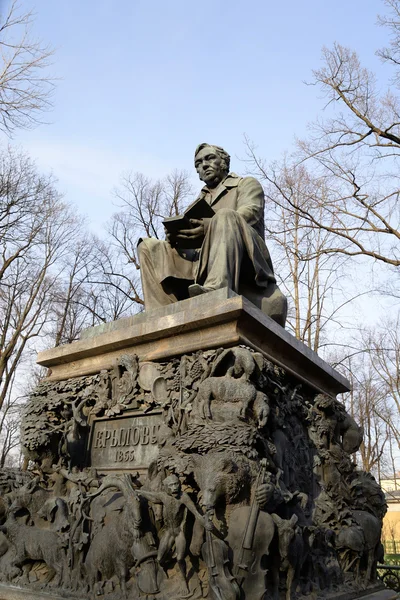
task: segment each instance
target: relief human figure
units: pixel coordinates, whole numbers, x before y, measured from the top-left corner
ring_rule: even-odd
[[[187,541],[184,529],[188,510],[192,513],[197,521],[205,528],[209,530],[213,528],[211,523],[207,520],[198,511],[194,503],[186,492],[182,492],[179,478],[175,475],[170,475],[162,482],[165,490],[157,492],[140,489],[135,491],[136,494],[142,496],[151,502],[163,505],[163,518],[164,524],[160,538],[157,559],[160,564],[163,564],[174,545],[176,554],[177,561],[184,583],[184,594],[189,596],[190,592],[187,580],[186,565],[185,558],[187,554]]]
[[[241,177],[229,171],[230,155],[220,147],[204,143],[195,148],[195,167],[200,178],[205,184],[197,201],[205,200],[215,213],[212,217],[190,220],[192,228],[180,229],[173,235],[169,234],[166,241],[150,238],[140,240],[138,248],[145,305],[146,310],[165,305],[187,298],[225,287],[245,296],[284,327],[288,303],[276,284],[272,263],[264,238],[264,192],[259,182],[252,177]]]

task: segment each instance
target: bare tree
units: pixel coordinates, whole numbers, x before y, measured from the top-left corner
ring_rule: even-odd
[[[307,160],[319,174],[330,193],[326,198],[316,198],[313,205],[304,211],[310,223],[333,233],[338,237],[339,244],[336,250],[352,256],[364,255],[393,266],[400,266],[399,239],[399,184],[398,165],[400,145],[399,114],[399,100],[391,91],[380,97],[373,74],[362,67],[356,53],[335,43],[333,49],[323,49],[324,67],[314,72],[314,82],[321,87],[332,110],[332,116],[312,124],[310,138],[299,143],[301,160]]]
[[[325,253],[340,253],[350,256],[364,256],[393,267],[400,267],[400,179],[399,170],[400,148],[400,100],[395,87],[382,93],[377,85],[374,74],[362,66],[356,52],[337,43],[331,48],[324,48],[322,53],[323,67],[314,71],[312,84],[319,88],[326,99],[325,115],[310,125],[310,133],[306,139],[298,141],[298,151],[291,158],[292,168],[305,163],[308,169],[319,182],[319,188],[301,204],[291,203],[292,210],[301,212],[307,227],[320,229],[335,236],[336,242],[324,248]],[[395,82],[399,82],[398,71],[400,52],[400,0],[385,0],[391,14],[380,19],[380,23],[388,28],[391,38],[390,47],[378,52],[382,59],[391,63],[396,69]],[[273,167],[267,176],[274,182]],[[288,197],[289,206],[292,199]]]
[[[295,167],[284,161],[280,164],[268,165],[257,155],[253,144],[246,139],[247,150],[252,172],[263,182],[266,196],[266,238],[273,257],[275,271],[281,287],[289,299],[289,308],[287,326],[295,336],[316,351],[326,347],[333,328],[344,328],[346,324],[345,309],[361,294],[355,293],[353,285],[351,293],[345,291],[348,257],[342,253],[329,252],[335,245],[335,238],[333,234],[316,226],[311,226],[304,214],[304,209],[314,202],[315,197],[324,196],[327,192],[319,178],[313,175],[302,165]]]
[[[10,386],[7,397],[0,412],[0,468],[4,467],[8,461],[11,454],[19,447],[20,441],[20,420],[22,407],[26,397],[16,396],[13,392],[13,386]]]
[[[381,58],[382,61],[390,64],[395,67],[396,71],[392,81],[398,86],[400,82],[400,74],[398,70],[400,66],[400,4],[398,0],[384,0],[384,4],[389,8],[389,14],[378,16],[378,23],[389,31],[390,41],[388,46],[377,51],[377,55]]]
[[[396,443],[398,452],[400,449],[400,315],[395,319],[387,320],[381,323],[379,329],[371,329],[366,331],[364,335],[364,345],[368,349],[370,360],[374,374],[375,380],[379,382],[385,397],[385,402],[383,406],[380,404],[375,407],[375,411],[377,415],[387,426]]]
[[[33,11],[23,12],[21,3],[17,0],[12,0],[6,10],[6,1],[2,2],[2,10],[0,14],[0,129],[10,135],[17,128],[30,128],[39,123],[41,114],[51,107],[52,94],[54,87],[54,81],[48,73],[48,67],[54,50],[33,38],[32,27],[34,16]]]
[[[0,408],[2,407],[13,383],[16,371],[26,356],[27,350],[32,347],[32,341],[45,334],[50,320],[54,318],[52,311],[53,305],[53,293],[63,268],[58,263],[74,243],[77,220],[55,190],[53,180],[38,175],[32,162],[28,157],[9,150],[1,154],[0,165]]]
[[[113,245],[107,240],[103,241],[92,235],[91,236],[80,223],[74,233],[74,242],[57,262],[57,277],[52,286],[51,303],[48,322],[46,326],[48,345],[55,346],[73,342],[79,338],[82,330],[103,323],[116,320],[132,313],[132,308],[143,302],[136,292],[137,280],[134,273],[129,277],[124,274],[123,264],[119,264],[120,256]]]
[[[374,469],[379,477],[381,472],[390,473],[396,478],[398,457],[400,445],[400,316],[396,318],[382,319],[376,327],[359,326],[352,342],[342,348],[342,358],[330,361],[350,379],[353,389],[344,399],[350,412],[364,428],[364,442],[360,449],[360,454],[363,467],[367,470]],[[347,349],[347,356],[343,355]]]
[[[93,249],[95,254],[94,267],[88,275],[84,292],[76,304],[87,311],[92,325],[112,321],[131,314],[137,310],[137,306],[142,306],[143,302],[139,295],[140,291],[140,285],[136,267],[132,267],[124,254],[120,252],[118,246],[109,239],[103,240],[95,239]]]
[[[162,218],[182,213],[185,203],[194,194],[189,181],[189,175],[185,172],[175,171],[163,180],[152,181],[141,173],[129,173],[122,176],[120,185],[115,191],[115,196],[122,209],[115,217],[114,221],[116,228],[112,228],[111,232],[115,240],[129,259],[135,263],[136,259],[137,234],[158,238],[163,236]]]
[[[52,311],[55,317],[54,322],[54,330],[51,336],[54,340],[54,345],[57,346],[61,344],[70,343],[78,339],[80,332],[85,328],[95,324],[96,322],[90,309],[91,301],[95,286],[89,282],[96,271],[98,258],[96,254],[96,241],[94,237],[88,234],[83,227],[76,227],[74,244],[69,247],[68,251],[59,261],[60,275],[54,286],[52,296]]]
[[[385,390],[381,381],[377,378],[369,360],[369,353],[361,353],[341,362],[341,368],[349,379],[353,389],[343,399],[349,412],[364,429],[363,441],[358,454],[363,470],[375,473],[380,480],[382,468],[386,466],[390,443],[390,429],[385,421],[380,417],[378,413],[386,413],[387,407]]]

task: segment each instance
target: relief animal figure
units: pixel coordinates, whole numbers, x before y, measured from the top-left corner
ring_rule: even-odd
[[[245,458],[233,458],[229,452],[214,452],[203,455],[193,455],[192,458],[194,477],[200,489],[201,504],[207,512],[214,509],[219,502],[225,505],[232,504],[238,501],[243,491],[249,488],[251,476],[249,464]]]
[[[19,491],[29,485],[31,481],[34,477],[31,472],[24,471],[20,471],[16,469],[8,468],[3,467],[0,471],[0,522],[5,521],[7,514],[8,507],[11,505]]]
[[[57,424],[53,424],[49,419],[46,424],[46,432],[48,435],[45,446],[36,450],[32,450],[23,446],[23,450],[25,457],[25,469],[30,459],[40,463],[42,472],[52,473],[52,464],[66,464],[70,470],[74,466],[83,467],[83,462],[85,443],[86,439],[85,434],[88,426],[87,419],[83,414],[82,410],[85,404],[91,400],[91,396],[89,395],[79,402],[64,399],[62,407],[59,410],[59,418]],[[26,422],[23,426],[23,428],[27,426]]]
[[[349,414],[346,413],[341,421],[339,419],[338,427],[339,435],[341,436],[342,446],[344,450],[347,454],[352,454],[358,451],[363,440],[364,431]]]
[[[350,486],[351,498],[352,496],[354,509],[361,510],[366,510],[382,521],[387,511],[387,505],[384,493],[372,475],[362,471],[355,471]]]
[[[286,487],[291,488],[295,487],[297,481],[296,477],[298,454],[296,457],[293,441],[286,435],[285,431],[280,428],[274,428],[272,432],[272,440],[276,451],[273,457],[276,467]]]
[[[65,573],[66,553],[63,547],[62,539],[55,531],[43,529],[33,526],[29,526],[19,522],[16,517],[16,512],[20,509],[12,505],[9,510],[7,519],[4,525],[0,526],[0,530],[5,534],[15,554],[12,559],[13,566],[20,568],[28,561],[44,561],[48,569],[48,574],[43,584],[46,584],[53,580],[56,585],[60,586],[63,582],[63,574]]]
[[[248,381],[258,372],[260,372],[263,366],[263,357],[260,352],[254,353],[246,348],[237,347],[223,350],[214,363],[211,372],[211,376],[226,376],[243,379]]]
[[[368,582],[374,578],[376,574],[376,569],[377,555],[379,557],[381,532],[381,521],[367,511],[359,510],[352,511],[352,516],[363,532],[364,538],[364,551],[362,559],[364,564],[366,561],[365,580]]]
[[[337,583],[337,578],[334,577],[333,569],[328,567],[327,560],[332,561],[332,556],[337,557],[330,541],[335,535],[333,531],[326,528],[311,526],[307,526],[306,531],[307,539],[311,554],[309,556],[307,561],[308,565],[307,575],[312,587],[322,590],[326,589],[331,584]],[[338,564],[337,566],[337,572],[341,572]]]
[[[270,412],[270,407],[269,398],[262,392],[257,391],[256,396],[253,403],[251,407],[251,415],[257,427],[261,429],[267,425],[268,419]]]
[[[260,429],[266,425],[269,413],[269,400],[267,396],[261,392],[258,392],[253,384],[247,381],[226,377],[209,377],[201,383],[195,400],[193,406],[193,414],[203,419],[210,420],[210,419],[226,421],[231,419],[235,416],[246,421],[252,420]],[[232,407],[232,403],[237,404],[237,411],[235,412]]]
[[[352,510],[351,514],[355,524],[350,526],[342,527],[336,535],[335,546],[338,552],[340,562],[343,572],[354,571],[356,581],[359,581],[361,572],[363,570],[363,580],[368,583],[376,577],[376,565],[380,550],[381,522],[378,518],[366,511],[360,510]]]
[[[320,394],[315,397],[315,407],[322,417],[325,430],[325,440],[320,440],[325,443],[325,447],[328,449],[331,443],[335,443],[340,444],[344,451],[348,454],[352,454],[358,450],[363,440],[363,430],[347,412],[342,404],[327,395]]]
[[[8,508],[16,502],[20,508],[26,508],[30,512],[29,508],[34,502],[34,491],[38,492],[35,497],[35,503],[32,512],[40,509],[50,496],[50,490],[43,488],[39,485],[40,477],[36,475],[26,482],[20,487],[4,494],[3,499],[5,504]],[[37,500],[37,506],[35,505]]]
[[[86,497],[88,499],[98,496],[110,488],[115,488],[123,494],[125,500],[122,511],[109,516],[102,528],[93,535],[88,552],[85,559],[85,565],[88,576],[90,588],[95,591],[97,581],[106,581],[117,575],[123,599],[127,597],[127,588],[126,581],[129,570],[137,562],[141,562],[141,566],[137,574],[137,584],[142,593],[153,594],[158,593],[157,573],[153,558],[155,553],[142,529],[143,522],[140,502],[136,496],[136,492],[129,482],[127,475],[123,481],[117,476],[106,476],[98,491]],[[108,508],[112,503],[112,499],[108,498],[107,502]]]
[[[75,464],[82,466],[81,462],[85,441],[85,431],[88,427],[87,418],[83,416],[82,409],[89,400],[91,398],[85,398],[76,405],[76,402],[71,402],[71,408],[72,414],[70,419],[65,425],[64,433],[60,442],[59,452],[61,457],[67,457],[69,469]]]
[[[19,488],[5,495],[4,499],[8,507],[12,505],[16,508],[21,509],[25,509],[29,514],[30,524],[39,525],[39,519],[43,518],[53,524],[52,528],[60,531],[69,527],[68,516],[68,509],[67,504],[64,498],[66,492],[65,486],[57,485],[50,489],[42,487],[39,482],[39,476],[36,476]]]
[[[334,544],[336,549],[339,563],[341,568],[344,573],[351,571],[353,571],[355,575],[355,579],[358,583],[360,572],[360,564],[361,558],[365,550],[365,540],[362,528],[356,525],[342,527],[336,535]]]
[[[275,514],[271,514],[272,517],[277,527],[279,539],[279,554],[281,562],[280,569],[287,572],[286,581],[286,600],[292,599],[300,580],[300,575],[302,567],[306,559],[307,555],[303,538],[301,531],[296,526],[298,519],[297,515],[293,515],[289,521],[281,518]]]
[[[216,416],[212,414],[211,406],[212,400],[216,403],[238,403],[239,415],[244,417],[249,406],[255,399],[257,391],[254,385],[246,381],[239,380],[228,377],[209,377],[200,384],[198,392],[193,409],[194,413],[207,420]]]

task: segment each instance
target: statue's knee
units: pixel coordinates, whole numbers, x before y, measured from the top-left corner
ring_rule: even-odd
[[[158,245],[160,244],[164,244],[165,242],[157,239],[155,238],[143,238],[145,239],[141,239],[137,247],[137,249],[139,257],[144,254],[147,255]]]
[[[154,238],[143,238],[139,241],[138,248],[140,250],[142,250],[146,248],[150,248],[150,247],[154,246],[154,242],[156,242],[160,241]]]
[[[217,211],[211,220],[210,227],[210,234],[218,239],[228,239],[232,236],[236,234],[237,229],[238,215],[236,211],[232,209],[227,208],[223,208]]]

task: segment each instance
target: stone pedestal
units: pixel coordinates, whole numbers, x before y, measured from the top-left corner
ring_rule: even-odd
[[[302,343],[242,296],[224,288],[198,297],[89,329],[83,332],[81,341],[39,353],[37,362],[51,370],[47,378],[48,381],[64,380],[69,378],[96,373],[103,369],[111,369],[122,354],[136,354],[140,361],[159,361],[191,352],[221,347],[227,348],[243,344],[260,352],[274,364],[281,367],[301,381],[318,391],[333,395],[350,390],[350,385],[346,378],[333,369],[308,347]]]
[[[380,600],[390,599],[374,585],[382,517],[385,510],[384,496],[372,477],[357,470],[351,459],[362,440],[361,430],[335,396],[349,389],[348,381],[244,298],[225,289],[88,330],[78,342],[39,353],[38,362],[49,369],[47,378],[37,387],[26,408],[22,429],[23,449],[33,468],[21,482],[14,472],[3,473],[0,484],[5,506],[0,545],[3,586],[15,585],[4,600],[23,597],[28,589],[39,599],[42,588],[55,597],[121,599],[175,599],[246,600],[314,595],[329,598],[351,598],[375,590]]]
[[[71,596],[64,594],[60,595],[53,592],[50,593],[42,591],[37,592],[30,589],[9,585],[0,584],[0,600],[77,600],[77,596]],[[346,593],[339,596],[329,595],[330,600],[394,600],[398,599],[398,593],[392,590],[385,588],[379,588],[378,585],[374,592],[370,593]],[[84,600],[82,596],[79,596],[80,600]],[[86,600],[86,597],[90,598],[90,595],[84,597]],[[320,597],[325,598],[322,594]]]

